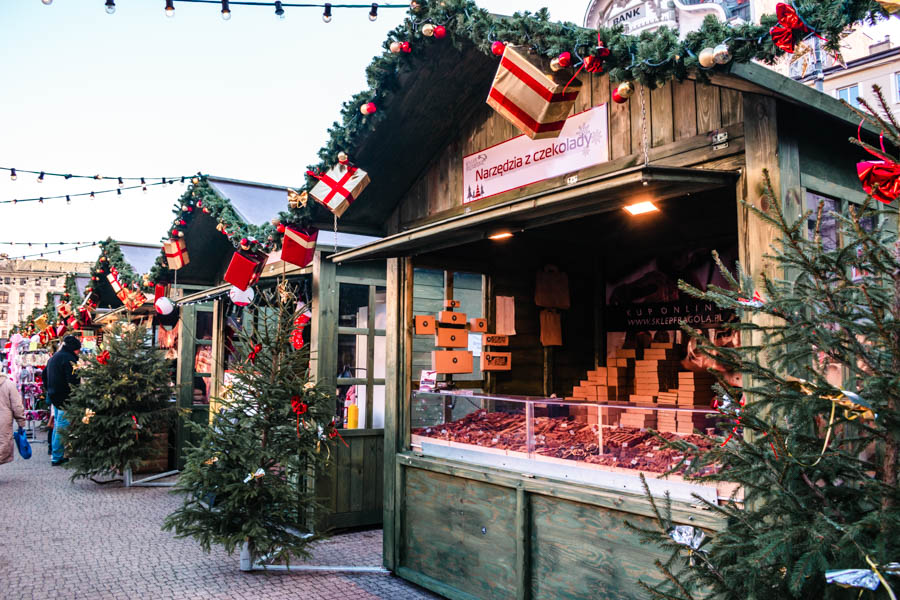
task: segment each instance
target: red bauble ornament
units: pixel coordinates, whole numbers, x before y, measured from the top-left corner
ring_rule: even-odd
[[[285,230],[285,225],[279,223],[276,228],[276,229],[279,234],[284,234]]]
[[[366,110],[365,114],[372,114],[376,112],[377,111],[377,107],[374,102],[369,102],[364,105]]]
[[[172,235],[173,237],[177,237],[179,232],[178,231],[177,229],[173,229],[172,231]]]
[[[492,53],[499,56],[502,55],[505,50],[505,43],[501,41],[496,41],[492,43],[491,48]]]
[[[434,37],[437,39],[442,39],[447,36],[446,35],[446,29],[443,25],[439,25],[434,28]]]
[[[204,214],[209,214],[209,209],[205,207],[203,207],[202,211],[203,209]]]
[[[405,53],[410,53],[411,51],[411,46],[409,42],[407,41],[403,41],[405,42],[401,42],[400,47],[402,52]]]
[[[571,66],[572,62],[571,55],[569,52],[562,52],[558,57],[558,61],[560,66],[565,68]]]
[[[612,90],[612,100],[616,103],[622,104],[626,102],[627,102],[628,99],[621,96],[616,88],[615,90]]]
[[[179,220],[179,225],[184,226],[186,225],[186,221],[184,219],[180,219],[182,220]]]

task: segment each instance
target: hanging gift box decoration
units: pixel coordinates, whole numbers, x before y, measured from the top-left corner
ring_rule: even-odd
[[[303,228],[292,226],[286,226],[285,228],[281,255],[283,260],[303,268],[311,262],[314,256],[318,230],[314,228]]]
[[[72,310],[70,302],[61,302],[57,307],[57,312],[61,318],[66,319],[72,315]]]
[[[42,315],[34,320],[34,326],[37,331],[43,331],[47,327],[48,323],[48,318],[46,315]]]
[[[264,267],[267,258],[266,254],[247,245],[247,249],[242,248],[234,253],[224,276],[224,280],[243,291],[258,281]]]
[[[531,139],[558,138],[583,83],[577,78],[570,79],[564,71],[551,72],[547,60],[521,46],[507,45],[505,49],[488,97],[487,103]]]
[[[118,278],[118,272],[115,267],[111,267],[110,271],[107,275],[107,279],[115,294],[120,300],[124,302],[125,298],[125,291]]]
[[[62,338],[67,333],[68,329],[66,323],[61,323],[56,326],[55,333],[55,338]]]
[[[51,327],[47,327],[40,332],[39,337],[39,342],[41,345],[45,345],[49,343],[54,338],[55,334],[55,330]]]
[[[164,244],[164,252],[169,270],[179,270],[190,262],[184,239],[180,238],[167,240]]]
[[[340,217],[359,196],[370,182],[367,172],[347,162],[340,162],[324,174],[307,171],[308,175],[318,180],[318,182],[309,193],[315,200],[323,205],[336,216]]]
[[[79,320],[82,326],[90,326],[93,322],[91,309],[87,306],[81,306],[78,310],[79,316]]]
[[[133,311],[142,306],[147,301],[146,296],[142,292],[135,290],[126,291],[126,296],[124,303],[128,311]]]

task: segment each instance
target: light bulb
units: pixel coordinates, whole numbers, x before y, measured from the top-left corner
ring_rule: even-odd
[[[42,171],[41,171],[37,179],[38,184],[39,183],[43,183],[45,173]]]
[[[278,18],[283,20],[285,17],[285,12],[283,8],[281,0],[276,0],[275,5],[275,13]]]
[[[118,187],[120,187],[120,188],[124,186],[124,182],[122,177],[118,177]]]
[[[322,18],[325,23],[331,22],[332,18],[332,7],[331,3],[325,3]]]
[[[377,20],[378,3],[372,3],[370,12],[369,13],[369,21],[373,21]]]
[[[10,178],[12,181],[16,181],[17,179],[17,175],[16,170],[17,169],[13,168],[11,170]]]
[[[106,12],[111,15],[115,13],[116,9],[114,0],[106,0],[105,7],[106,5]]]
[[[229,20],[231,17],[231,12],[229,6],[229,0],[221,0],[221,15],[223,20]]]
[[[175,16],[175,10],[173,2],[175,0],[166,0],[165,15],[170,18]]]
[[[42,0],[42,2],[44,5],[48,5],[48,6],[52,4],[53,0]]]

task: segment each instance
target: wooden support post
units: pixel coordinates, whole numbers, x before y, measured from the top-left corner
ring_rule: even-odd
[[[376,289],[374,285],[369,286],[367,317],[368,330],[367,335],[366,389],[366,404],[365,423],[360,428],[373,428],[374,385],[375,345]]]
[[[177,404],[179,408],[191,411],[193,402],[193,372],[195,348],[194,340],[196,329],[196,307],[191,305],[181,307],[180,328],[178,338],[178,363],[176,372]],[[189,431],[183,419],[178,419],[175,426],[176,460],[176,468],[183,469],[186,463],[184,452],[186,446]]]
[[[529,496],[521,484],[516,490],[516,561],[515,565],[517,588],[516,600],[527,600],[531,597],[530,580],[530,566],[529,562],[530,552],[530,507]]]
[[[387,259],[386,272],[386,343],[384,454],[383,560],[385,567],[392,570],[397,569],[397,542],[400,524],[396,519],[397,498],[401,494],[398,475],[400,468],[397,464],[397,452],[403,448],[403,436],[401,428],[406,421],[400,415],[407,402],[406,382],[409,376],[409,345],[411,341],[411,265],[408,259]]]
[[[310,357],[312,373],[315,373],[317,383],[329,389],[335,390],[338,366],[337,345],[337,330],[339,314],[338,285],[336,281],[336,265],[325,257],[323,252],[316,252],[313,263],[313,279],[312,288],[313,302]]]

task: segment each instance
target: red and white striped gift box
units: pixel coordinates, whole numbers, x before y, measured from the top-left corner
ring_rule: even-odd
[[[550,70],[548,61],[523,47],[507,45],[496,74],[486,102],[531,139],[558,138],[583,83],[576,77],[569,82],[571,75],[569,70],[554,72]]]
[[[172,239],[164,242],[164,252],[169,270],[179,270],[190,262],[184,239]]]
[[[361,169],[352,165],[339,163],[330,169],[325,174],[309,173],[319,181],[309,193],[318,202],[322,204],[338,217],[342,215],[352,203],[363,191],[370,181],[367,173]]]

